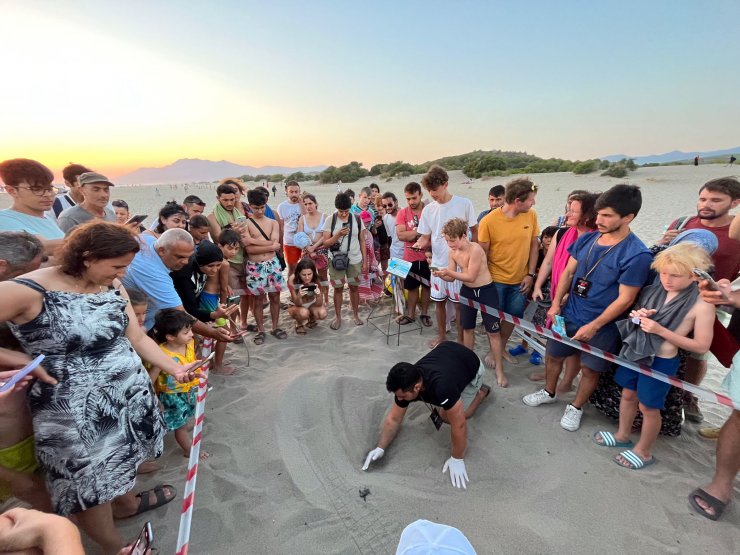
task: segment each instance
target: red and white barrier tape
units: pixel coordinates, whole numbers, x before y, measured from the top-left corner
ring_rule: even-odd
[[[643,364],[638,364],[587,344],[556,333],[549,329],[511,315],[493,307],[483,305],[475,300],[450,291],[444,291],[437,285],[424,278],[413,273],[408,274],[423,284],[443,293],[460,302],[464,303],[485,313],[497,316],[501,319],[527,330],[568,345],[606,360],[689,392],[702,399],[730,407],[736,410],[740,410],[740,403],[735,403],[729,396],[703,388],[668,375],[658,372]]]
[[[195,491],[203,427],[205,403],[207,393],[210,362],[201,367],[205,375],[200,381],[198,388],[193,435],[184,491],[177,545],[176,555],[187,555],[190,537],[192,517],[194,508]],[[213,339],[207,337],[202,345],[201,358],[207,357],[213,349]]]

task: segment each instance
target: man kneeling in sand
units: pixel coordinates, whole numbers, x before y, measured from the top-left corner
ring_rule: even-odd
[[[390,369],[386,383],[387,390],[395,395],[394,403],[385,419],[377,446],[367,456],[362,469],[367,470],[371,462],[381,458],[398,433],[410,402],[422,401],[430,408],[432,421],[438,431],[444,421],[451,425],[451,456],[445,463],[442,470],[444,474],[449,468],[452,486],[465,488],[468,479],[463,458],[467,445],[467,428],[466,419],[472,416],[480,404],[490,394],[490,387],[482,382],[485,369],[484,365],[473,351],[455,342],[444,341],[416,363],[399,362]]]
[[[449,248],[448,254],[449,266],[433,272],[434,275],[448,282],[458,280],[462,282],[460,290],[460,322],[463,332],[463,344],[470,349],[474,349],[476,323],[478,310],[466,304],[465,299],[471,299],[488,306],[498,308],[499,304],[497,291],[488,269],[486,253],[480,245],[468,240],[468,222],[459,218],[454,218],[443,224],[442,233]],[[484,360],[487,366],[495,369],[498,386],[508,387],[508,381],[503,371],[502,346],[500,331],[500,318],[483,311],[482,317],[489,341],[489,353]]]

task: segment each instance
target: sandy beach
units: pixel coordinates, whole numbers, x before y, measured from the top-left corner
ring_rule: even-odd
[[[637,472],[619,468],[612,460],[616,450],[599,447],[590,438],[599,429],[613,430],[616,425],[588,406],[580,430],[570,434],[558,424],[569,395],[552,405],[529,408],[520,399],[538,387],[526,378],[532,367],[523,356],[517,365],[506,365],[510,388],[495,388],[469,424],[469,445],[465,460],[470,481],[467,491],[455,490],[440,469],[449,455],[449,427],[436,432],[422,403],[413,403],[400,434],[383,458],[367,472],[360,470],[365,454],[375,446],[381,422],[393,398],[384,388],[388,368],[398,361],[415,361],[426,353],[435,328],[404,334],[398,347],[370,325],[354,326],[346,313],[341,330],[330,331],[327,320],[303,337],[296,336],[286,312],[281,312],[281,327],[290,330],[288,340],[279,341],[268,334],[265,344],[231,345],[226,356],[239,370],[235,377],[213,376],[207,401],[203,446],[211,455],[199,469],[190,553],[197,554],[393,554],[403,527],[420,518],[455,526],[465,534],[479,553],[738,553],[740,538],[740,484],[735,487],[735,500],[719,523],[706,520],[689,509],[686,496],[692,489],[709,481],[713,473],[715,443],[697,435],[698,425],[686,423],[681,437],[658,439],[655,465]],[[674,217],[694,213],[698,189],[705,181],[729,174],[727,167],[708,165],[640,168],[625,180],[590,175],[538,174],[532,176],[540,188],[536,207],[541,227],[548,226],[561,211],[568,192],[574,189],[604,190],[623,181],[642,186],[643,208],[632,229],[650,245]],[[166,507],[120,523],[125,537],[134,538],[145,520],[152,520],[160,553],[174,553],[187,463],[169,434],[160,472],[138,478],[137,490],[163,483],[175,485],[181,495]],[[145,187],[115,187],[111,198],[127,199],[134,213],[150,213],[149,223],[166,200],[198,193],[208,204],[207,213],[215,201],[215,184],[170,188],[166,185]],[[504,177],[472,181],[457,171],[450,174],[450,192],[470,198],[478,211],[487,207],[487,189],[512,179]],[[301,184],[319,198],[319,209],[331,214],[337,185]],[[387,181],[369,178],[345,186],[357,191],[373,181],[402,198],[403,186],[420,175]],[[724,407],[701,403],[708,423],[721,424],[729,411]],[[717,390],[725,371],[713,360],[704,386]],[[478,333],[475,350],[482,358],[486,351],[485,337]],[[273,207],[284,198],[281,190],[269,201]],[[0,209],[9,206],[7,195],[0,195]],[[364,487],[371,491],[363,501],[358,492]],[[391,311],[390,300],[383,300],[382,310]],[[360,316],[367,317],[371,309],[364,307]],[[485,382],[496,383],[492,371]]]

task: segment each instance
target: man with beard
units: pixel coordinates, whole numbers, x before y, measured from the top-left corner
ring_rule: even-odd
[[[719,246],[712,256],[715,268],[713,274],[715,280],[726,279],[733,281],[740,273],[740,241],[731,238],[729,234],[730,226],[734,218],[729,212],[740,204],[740,181],[734,177],[712,179],[700,188],[696,216],[680,218],[671,223],[660,241],[661,244],[668,244],[684,229],[704,229],[713,233],[717,238]],[[697,385],[701,383],[707,371],[707,355],[692,355],[687,359],[685,381]],[[694,422],[703,422],[703,414],[699,408],[697,398],[689,392],[684,393],[684,413],[686,418]]]
[[[640,210],[642,200],[639,188],[631,185],[620,184],[603,193],[596,202],[596,232],[582,234],[569,249],[570,257],[552,300],[548,315],[552,320],[557,315],[563,316],[568,337],[616,354],[622,341],[614,321],[623,317],[632,306],[647,278],[652,257],[645,244],[630,231],[630,224]],[[584,351],[581,355],[582,377],[574,400],[567,406],[560,424],[566,430],[575,431],[579,428],[583,412],[582,408],[598,385],[600,373],[609,369],[612,363]],[[555,402],[557,384],[564,359],[578,350],[574,347],[548,339],[546,350],[545,387],[522,398],[525,404],[532,406]],[[561,303],[567,292],[569,296],[561,314]]]

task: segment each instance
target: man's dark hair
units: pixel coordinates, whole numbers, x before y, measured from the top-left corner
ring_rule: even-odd
[[[346,210],[350,209],[352,205],[352,201],[350,197],[347,193],[338,193],[335,198],[334,205],[337,210]]]
[[[201,214],[199,214],[190,218],[189,223],[189,228],[198,228],[198,229],[202,228],[209,227],[209,222],[207,218]]]
[[[505,187],[502,185],[495,185],[489,189],[488,195],[491,196],[496,197],[500,197],[504,195],[505,193]]]
[[[446,184],[449,180],[447,172],[440,166],[435,164],[429,168],[429,169],[422,179],[422,184],[425,189],[433,191]]]
[[[419,193],[421,193],[422,189],[420,184],[416,182],[409,182],[404,188],[404,193],[414,194]]]
[[[199,197],[195,195],[190,195],[186,197],[185,198],[183,202],[184,205],[196,205],[205,207],[206,203]]]
[[[263,192],[269,196],[269,191],[266,187],[259,185],[261,186],[258,186],[254,187],[254,189],[263,191]],[[273,183],[273,187],[275,186]]]
[[[289,187],[294,186],[298,187],[300,190],[300,185],[297,181],[293,180],[286,182],[285,186],[285,190],[287,190]]]
[[[241,245],[241,237],[239,233],[232,229],[223,229],[220,235],[218,240],[218,244],[222,246],[229,245]]]
[[[514,203],[517,200],[524,203],[532,192],[536,193],[537,188],[533,181],[526,177],[514,179],[505,186],[505,202],[510,205]]]
[[[168,308],[159,311],[156,315],[152,332],[156,340],[160,343],[167,342],[167,335],[176,336],[183,330],[191,327],[197,320],[185,311],[173,308]]]
[[[237,189],[236,185],[232,185],[228,183],[225,183],[218,186],[216,190],[217,197],[227,194],[237,194]]]
[[[420,370],[416,365],[406,362],[399,362],[392,367],[389,372],[387,377],[386,384],[387,391],[394,392],[398,390],[406,391],[411,391],[416,384],[423,378]]]
[[[87,173],[93,171],[82,165],[73,163],[70,162],[62,171],[63,180],[68,183],[76,183],[77,178],[83,173]]]
[[[636,217],[640,210],[642,202],[641,190],[638,186],[619,183],[600,195],[595,204],[595,210],[596,212],[609,207],[622,217],[625,217],[630,214]]]
[[[389,198],[393,200],[395,202],[397,202],[397,198],[393,192],[388,191],[384,193],[383,193],[381,198],[383,199],[387,199]]]
[[[348,188],[348,189],[345,190],[344,193],[351,197],[352,201],[353,201],[356,195],[355,194],[354,190]]]
[[[248,191],[247,196],[247,200],[249,204],[256,206],[261,206],[267,204],[268,196],[261,190],[255,188]]]
[[[711,180],[703,185],[699,193],[705,189],[709,191],[716,192],[730,196],[731,200],[734,201],[740,199],[740,181],[734,177],[724,177]]]

